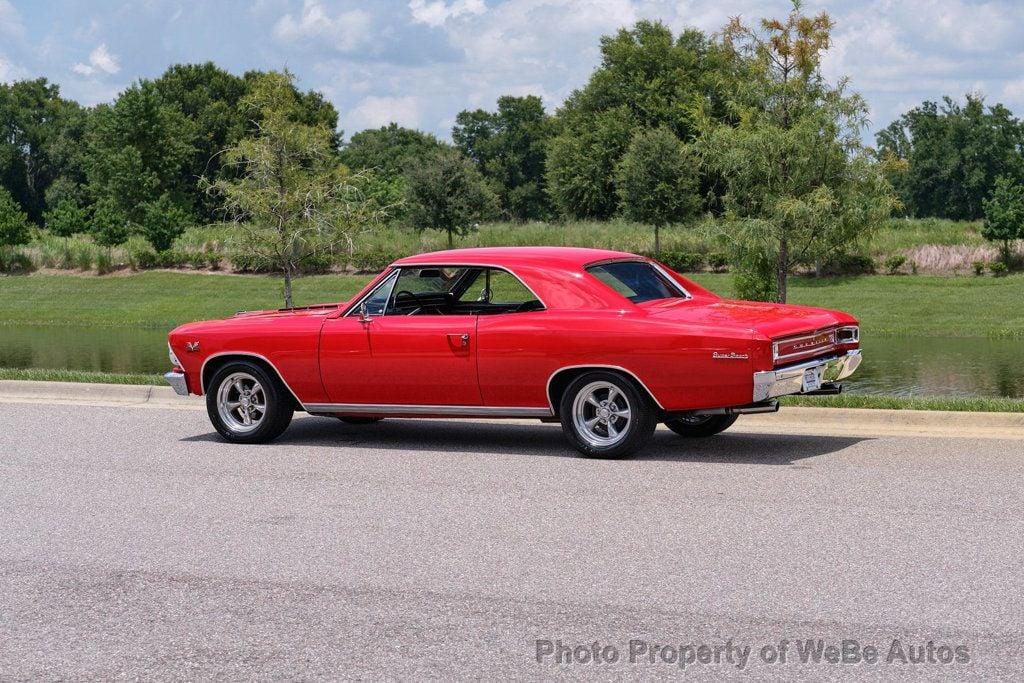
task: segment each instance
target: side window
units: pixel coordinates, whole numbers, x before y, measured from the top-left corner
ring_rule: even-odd
[[[383,315],[386,309],[392,293],[395,284],[399,276],[399,271],[395,271],[381,283],[377,287],[363,302],[366,306],[367,314],[373,316]],[[353,313],[358,314],[358,309]]]
[[[479,274],[465,290],[459,300],[459,304],[473,304],[476,313],[487,314],[534,311],[543,309],[543,305],[532,292],[515,276],[504,270],[489,268]]]

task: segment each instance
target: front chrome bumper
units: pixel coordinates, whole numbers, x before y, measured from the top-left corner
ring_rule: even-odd
[[[164,378],[178,395],[187,396],[189,392],[188,391],[187,383],[185,374],[180,372],[171,371],[164,374]]]
[[[813,369],[818,373],[820,384],[838,381],[852,375],[862,361],[861,350],[847,351],[844,355],[827,359],[817,359],[774,370],[753,373],[753,402],[757,403],[772,398],[786,395],[803,393],[805,371]]]

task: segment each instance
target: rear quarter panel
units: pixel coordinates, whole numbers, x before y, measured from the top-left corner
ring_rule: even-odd
[[[559,370],[574,366],[616,366],[632,372],[650,391],[665,410],[683,410],[748,404],[752,396],[752,366],[750,358],[734,360],[714,360],[713,353],[735,353],[752,357],[753,338],[751,333],[743,331],[725,331],[695,324],[668,323],[652,319],[638,311],[587,311],[575,312],[551,310],[537,312],[481,317],[478,323],[478,369],[484,404],[489,406],[540,407],[548,405],[547,386],[549,378]]]

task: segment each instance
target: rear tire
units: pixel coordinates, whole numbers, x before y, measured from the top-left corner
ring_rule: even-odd
[[[585,372],[567,387],[561,399],[559,412],[564,434],[571,445],[584,455],[591,458],[610,459],[627,457],[643,447],[652,436],[657,422],[655,409],[645,391],[632,379],[617,373],[606,371]]]
[[[675,433],[686,438],[701,438],[713,436],[729,428],[737,419],[739,415],[713,415],[709,416],[695,416],[678,418],[664,421],[664,424]]]
[[[206,399],[207,409],[211,422],[219,434],[229,442],[246,444],[267,443],[277,438],[290,424],[294,411],[292,398],[280,380],[255,363],[247,361],[234,361],[216,371],[208,385]]]

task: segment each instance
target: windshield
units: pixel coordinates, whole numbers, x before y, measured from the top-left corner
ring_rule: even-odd
[[[635,303],[672,298],[686,298],[686,294],[649,263],[640,261],[626,261],[594,265],[586,268],[589,273],[624,297]]]

